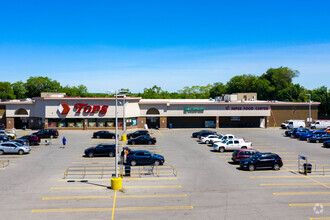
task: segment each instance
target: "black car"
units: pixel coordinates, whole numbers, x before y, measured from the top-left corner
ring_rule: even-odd
[[[19,138],[20,139],[26,139],[29,143],[30,147],[32,145],[38,145],[40,142],[40,138],[37,137],[39,136],[33,135],[27,135]]]
[[[0,136],[0,142],[3,143],[1,142],[5,142],[9,141],[9,137],[8,137],[1,135]]]
[[[270,168],[275,170],[279,170],[283,165],[282,159],[281,159],[279,155],[271,153],[257,153],[250,157],[251,158],[241,160],[240,163],[240,168],[244,170],[247,169],[251,171],[254,171],[255,169],[266,168]]]
[[[217,133],[216,132],[208,130],[200,130],[202,131],[192,133],[192,137],[197,138],[195,137],[200,138],[201,136],[202,135],[210,135],[208,134],[212,135]]]
[[[309,138],[309,142],[314,143],[322,143],[326,141],[330,140],[330,135],[319,135],[317,136],[311,137]]]
[[[145,135],[146,136],[140,136],[134,139],[132,139],[128,140],[127,144],[135,145],[136,144],[149,144],[147,145],[155,144],[156,142],[156,138]]]
[[[56,130],[58,129],[43,129],[39,130],[38,132],[36,132],[32,134],[38,136],[39,140],[41,138],[57,138],[59,135],[58,131]]]
[[[330,147],[330,140],[328,140],[323,143],[323,147],[328,147],[326,148]]]
[[[139,130],[137,131],[133,132],[135,133],[131,133],[127,134],[127,138],[130,139],[135,138],[141,136],[145,136],[145,135],[149,136],[149,131],[145,130]]]
[[[115,151],[116,149],[115,144],[107,144],[103,143],[105,144],[100,144],[95,147],[91,147],[87,149],[84,151],[85,155],[89,157],[98,156],[105,156],[114,157],[115,155]]]
[[[154,154],[148,151],[142,150],[138,150],[140,151],[131,151],[127,156],[126,162],[132,166],[139,165],[156,165],[154,166],[162,165],[165,161],[164,157],[162,155]]]
[[[93,134],[93,138],[106,138],[115,139],[115,135],[116,137],[115,133],[112,133],[108,131],[97,131],[99,132],[94,132]]]

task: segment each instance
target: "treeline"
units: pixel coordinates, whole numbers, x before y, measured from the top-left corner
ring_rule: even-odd
[[[141,97],[145,99],[203,99],[214,98],[223,94],[239,93],[244,92],[257,92],[259,100],[275,100],[297,102],[305,102],[309,99],[307,94],[311,94],[311,100],[320,102],[319,111],[320,115],[325,116],[330,115],[330,103],[329,99],[330,92],[325,85],[310,91],[299,84],[292,83],[293,78],[298,77],[299,72],[286,67],[280,67],[278,68],[270,68],[265,73],[260,76],[250,74],[246,74],[235,76],[226,83],[218,82],[204,86],[187,86],[176,92],[169,92],[155,85],[151,88],[146,88],[140,93],[132,93],[130,92],[126,95]],[[6,82],[0,82],[0,99],[22,99],[26,98],[39,97],[41,92],[65,92],[67,96],[88,97],[107,97],[111,95],[104,93],[89,93],[86,85],[72,86],[62,86],[58,81],[45,77],[31,77],[25,82],[19,81],[14,83]]]

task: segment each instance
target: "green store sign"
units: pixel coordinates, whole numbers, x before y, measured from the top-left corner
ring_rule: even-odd
[[[185,111],[203,111],[206,109],[204,108],[195,108],[189,107],[185,107]]]

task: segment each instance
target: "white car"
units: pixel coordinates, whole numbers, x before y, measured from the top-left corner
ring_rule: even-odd
[[[203,135],[200,139],[200,141],[203,143],[208,144],[212,141],[218,140],[218,139],[222,137],[222,135],[208,135],[207,137],[203,137]]]
[[[224,136],[223,134],[221,138],[210,141],[211,144],[213,144],[218,142],[222,142],[223,140],[230,139],[234,139],[234,138],[238,139],[242,139],[246,140],[245,139],[240,137],[236,137],[235,135],[231,134],[225,134]]]
[[[14,134],[8,132],[4,130],[0,130],[0,135],[6,136],[10,138],[11,139],[15,138],[14,137]]]
[[[21,155],[23,155],[25,153],[29,153],[31,149],[29,146],[20,144],[21,143],[10,142],[0,143],[0,155],[4,154],[5,153],[15,153]]]
[[[244,140],[242,139],[227,139],[220,142],[219,142],[213,145],[213,149],[216,151],[223,152],[229,150],[247,149],[253,149],[252,147],[252,143]]]

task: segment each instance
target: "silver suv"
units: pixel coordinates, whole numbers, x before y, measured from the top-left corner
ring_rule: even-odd
[[[11,142],[0,143],[0,155],[4,154],[5,153],[15,153],[21,155],[23,155],[25,153],[29,153],[31,149],[29,146],[23,145],[19,143]]]

